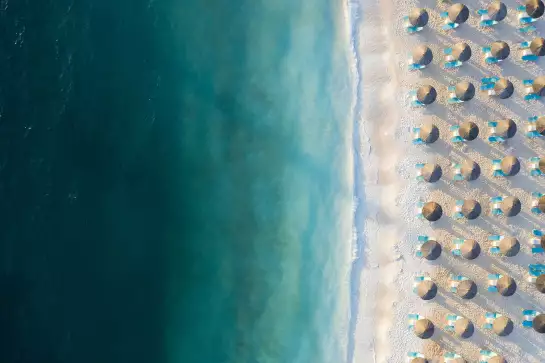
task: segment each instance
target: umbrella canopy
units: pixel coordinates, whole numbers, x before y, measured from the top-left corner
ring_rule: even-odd
[[[541,274],[543,275],[538,276],[535,282],[536,287],[539,292],[544,293],[545,293],[545,274]]]
[[[449,19],[452,23],[461,24],[467,21],[467,20],[469,16],[469,10],[464,4],[460,3],[456,3],[451,6],[448,10],[448,15]]]
[[[499,356],[495,356],[488,360],[488,363],[507,363],[507,362],[503,357]]]
[[[510,334],[513,330],[514,326],[512,320],[505,316],[500,316],[494,320],[493,327],[493,332],[499,336],[506,336]]]
[[[479,133],[479,129],[475,122],[470,121],[466,121],[461,124],[459,130],[458,129],[459,134],[463,139],[467,141],[471,141],[477,138]]]
[[[428,363],[428,361],[426,359],[419,357],[415,358],[414,358],[409,362],[412,363]]]
[[[426,203],[425,203],[422,209],[422,214],[426,220],[433,222],[436,221],[440,219],[442,215],[442,208],[438,203],[434,202],[428,202]]]
[[[502,159],[501,164],[501,169],[505,176],[513,176],[517,174],[520,170],[520,163],[518,159],[514,156],[507,156]]]
[[[426,163],[422,169],[421,171],[422,175],[422,176],[426,182],[432,183],[436,182],[441,179],[442,174],[442,170],[440,166],[438,164]]]
[[[527,14],[531,17],[535,19],[536,19],[542,16],[545,10],[545,6],[541,0],[526,0],[525,2],[525,6]]]
[[[545,173],[545,158],[540,158],[538,164],[538,166],[539,170],[543,173]]]
[[[515,122],[511,119],[504,119],[506,120],[501,120],[497,121],[496,132],[499,136],[505,139],[511,138],[515,135],[517,131],[517,127]]]
[[[538,207],[541,212],[545,213],[545,196],[541,196],[538,200]]]
[[[454,45],[452,49],[452,56],[457,60],[461,62],[463,62],[467,61],[471,58],[472,52],[470,47],[467,43],[463,42],[459,42]]]
[[[439,130],[435,124],[429,123],[425,123],[427,124],[422,125],[420,129],[420,136],[423,140],[425,143],[429,144],[433,143],[439,139]]]
[[[470,220],[476,219],[480,216],[482,209],[480,203],[475,200],[464,200],[464,202],[462,206],[462,213],[464,217]]]
[[[512,257],[518,254],[520,250],[520,244],[518,240],[514,237],[505,237],[500,241],[499,245],[500,251],[501,254],[507,257]]]
[[[420,65],[427,65],[431,63],[433,59],[433,54],[431,50],[428,46],[422,44],[417,46],[416,46],[413,50],[412,54],[413,62]]]
[[[503,296],[512,296],[516,291],[517,287],[516,283],[514,279],[508,276],[502,276],[497,282],[497,288],[499,293]]]
[[[503,78],[501,78],[495,83],[494,88],[495,93],[498,97],[502,99],[506,99],[510,97],[513,93],[514,91],[514,87],[512,83],[512,82],[507,79]]]
[[[475,89],[474,85],[470,82],[466,81],[463,81],[456,84],[455,89],[455,94],[457,98],[463,101],[468,101],[472,99],[475,95]]]
[[[478,257],[481,251],[480,246],[475,240],[470,239],[466,240],[465,240],[460,249],[461,255],[465,258],[469,260],[472,260]]]
[[[545,236],[541,236],[540,241],[540,243],[541,247],[545,249]]]
[[[470,181],[477,180],[480,175],[480,167],[476,162],[469,160],[465,160],[462,164],[460,169],[461,173],[465,180]]]
[[[545,54],[545,39],[540,37],[536,37],[538,38],[533,39],[531,43],[530,44],[530,49],[533,54],[537,56],[544,56]]]
[[[429,280],[423,280],[425,281],[420,282],[417,287],[417,293],[419,297],[423,300],[429,300],[433,299],[436,295],[438,290],[437,286],[433,281]]]
[[[508,216],[506,217],[511,217],[515,216],[519,214],[521,210],[521,204],[520,200],[516,197],[506,197],[508,198],[504,198],[501,204],[501,209],[504,215]]]
[[[491,3],[490,3],[488,7],[487,8],[488,12],[488,16],[489,16],[491,20],[500,21],[501,21],[506,18],[507,12],[507,8],[505,4],[499,1],[495,1]]]
[[[434,331],[434,325],[430,320],[426,319],[421,319],[415,322],[414,331],[415,335],[422,339],[427,339],[431,337],[433,335]]]
[[[545,333],[545,314],[538,314],[533,320],[532,325],[535,331],[542,334]]]
[[[474,326],[472,322],[468,319],[466,318],[461,318],[463,319],[459,319],[455,322],[454,327],[455,335],[461,338],[466,339],[472,336],[474,332]]]
[[[496,41],[491,44],[491,53],[493,57],[499,60],[503,60],[507,58],[509,56],[510,52],[510,48],[508,44],[506,42],[502,41]]]
[[[422,8],[415,8],[410,11],[409,16],[409,22],[412,26],[417,27],[423,27],[427,25],[429,18],[429,16],[427,10]]]
[[[422,257],[428,260],[435,260],[441,255],[442,249],[441,245],[436,241],[434,240],[429,240],[422,244],[421,249]]]
[[[533,92],[539,95],[540,96],[545,96],[545,76],[540,76],[536,78],[535,78],[532,85]]]
[[[456,289],[456,291],[457,295],[463,299],[471,299],[475,297],[477,293],[477,286],[473,281],[468,279],[469,280],[464,280],[459,283]]]
[[[437,93],[434,87],[430,85],[425,85],[420,87],[417,91],[417,100],[426,105],[428,105],[432,103],[436,100],[437,94]]]
[[[536,121],[536,129],[541,135],[545,136],[545,116],[540,116]]]

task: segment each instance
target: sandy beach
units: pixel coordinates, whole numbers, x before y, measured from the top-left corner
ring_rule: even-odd
[[[530,213],[533,192],[545,192],[545,179],[529,175],[528,158],[545,156],[545,146],[542,139],[531,139],[525,136],[529,117],[545,114],[543,100],[525,101],[522,81],[545,74],[545,59],[540,59],[535,63],[522,61],[519,43],[545,34],[545,18],[535,22],[536,31],[529,34],[519,33],[516,7],[521,4],[512,0],[503,1],[508,9],[507,18],[492,28],[480,28],[477,11],[490,3],[472,0],[464,2],[471,12],[468,21],[455,30],[441,30],[444,21],[439,15],[452,4],[428,0],[386,0],[378,2],[361,1],[359,9],[361,25],[356,43],[361,83],[362,112],[360,122],[360,158],[365,210],[358,221],[364,241],[363,268],[360,280],[360,292],[353,361],[359,363],[406,362],[408,352],[421,352],[430,362],[440,362],[445,352],[454,352],[470,362],[479,362],[481,349],[492,350],[512,363],[545,363],[545,338],[532,329],[522,328],[523,308],[545,312],[545,299],[527,279],[529,264],[544,263],[544,257],[532,255],[529,242],[532,230],[545,227],[543,216]],[[507,99],[494,98],[479,90],[482,77],[507,77],[516,87],[513,96]],[[518,131],[514,137],[501,144],[489,144],[487,122],[509,118],[515,121]],[[468,43],[472,50],[472,58],[456,70],[445,70],[443,49],[462,41]],[[521,249],[515,257],[500,257],[490,253],[489,235],[514,236],[520,241]],[[492,216],[489,199],[498,196],[517,196],[522,203],[522,212],[514,217]],[[510,336],[500,337],[483,327],[485,312],[496,312],[509,317],[515,324]],[[451,274],[466,276],[478,285],[477,297],[464,301],[449,290]],[[487,290],[488,274],[510,275],[517,283],[516,293],[508,298]],[[475,333],[468,339],[460,339],[445,329],[448,313],[471,319],[475,327]],[[463,80],[471,81],[477,90],[473,100],[459,104],[449,104],[447,87]],[[427,261],[415,255],[419,235],[426,235],[441,243],[444,251],[436,261]],[[492,160],[513,154],[521,161],[520,173],[511,177],[493,177]],[[500,64],[485,64],[481,48],[499,40],[507,42],[512,50],[509,57]],[[434,322],[435,332],[431,339],[421,340],[408,328],[408,314],[418,313]],[[410,35],[405,30],[403,18],[415,7],[426,8],[429,14],[429,23],[421,32]],[[408,56],[416,45],[426,44],[433,52],[433,62],[423,70],[408,71]],[[452,143],[449,128],[465,121],[473,121],[481,130],[476,140],[463,143]],[[436,102],[424,108],[411,107],[408,92],[426,84],[434,86],[438,94]],[[453,219],[456,200],[475,199],[482,205],[482,215],[475,220]],[[412,129],[426,123],[434,123],[440,131],[439,141],[429,145],[413,145]],[[477,162],[482,170],[476,181],[454,181],[452,163],[460,163],[468,159]],[[481,253],[475,260],[468,260],[452,254],[454,238],[473,239],[480,243]],[[439,287],[435,300],[423,301],[413,291],[414,278],[421,275],[431,278]],[[441,180],[433,184],[415,180],[417,163],[438,163],[444,171]],[[418,218],[415,211],[418,202],[436,201],[443,207],[443,218],[433,223]]]

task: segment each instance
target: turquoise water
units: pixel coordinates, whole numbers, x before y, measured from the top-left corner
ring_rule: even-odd
[[[352,89],[348,48],[340,3],[326,0],[306,4],[289,1],[214,1],[134,0],[36,1],[0,3],[3,41],[0,51],[0,162],[0,211],[4,226],[0,233],[2,298],[6,306],[0,311],[1,362],[149,362],[198,363],[341,362],[347,357],[348,285],[352,224]]]

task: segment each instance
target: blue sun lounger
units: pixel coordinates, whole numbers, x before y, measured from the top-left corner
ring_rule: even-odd
[[[479,363],[489,363],[491,358],[498,356],[499,355],[489,350],[481,350],[480,353],[480,358]]]
[[[464,64],[462,62],[453,58],[452,53],[453,49],[450,47],[443,49],[443,52],[446,57],[445,56],[444,68],[447,69],[451,69],[460,67]]]
[[[490,198],[491,208],[491,214],[495,216],[502,215],[503,213],[501,209],[501,202],[503,201],[503,197],[501,196],[498,196]]]
[[[526,135],[529,138],[537,138],[543,136],[537,131],[536,122],[539,117],[537,116],[533,116],[528,118],[528,123]]]
[[[498,255],[500,253],[499,242],[505,237],[501,235],[490,235],[488,238],[488,239],[491,243],[491,247],[489,248],[489,252],[494,255]]]
[[[530,45],[530,41],[526,41],[519,44],[522,51],[522,55],[521,58],[523,61],[530,62],[535,62],[537,61],[539,57],[531,52]]]
[[[522,326],[525,328],[532,328],[533,324],[533,321],[536,316],[540,314],[537,310],[526,309],[522,311],[523,317]]]
[[[529,160],[529,165],[530,175],[533,176],[542,176],[543,174],[544,173],[540,170],[539,165],[540,158],[538,157],[531,157]]]
[[[528,33],[532,32],[536,30],[536,27],[530,24],[538,20],[527,15],[525,6],[524,5],[520,5],[517,9],[518,13],[519,31],[523,33]]]
[[[532,192],[532,205],[531,212],[534,214],[538,215],[543,213],[539,207],[538,208],[539,201],[539,197],[540,199],[543,195],[542,193],[538,192]]]
[[[489,15],[488,14],[488,10],[486,9],[479,9],[477,12],[477,13],[481,18],[479,25],[481,27],[491,27],[497,24],[498,24],[498,22],[494,20],[490,19]]]
[[[408,16],[404,16],[403,18],[406,31],[410,34],[413,34],[422,30],[423,28],[424,27],[420,27],[412,26],[409,21],[409,17]]]
[[[488,64],[495,64],[501,62],[501,60],[497,58],[492,56],[491,51],[491,47],[487,46],[486,47],[482,47],[482,51],[484,54],[485,58],[485,62]]]
[[[525,79],[527,80],[523,80],[523,86],[524,84],[526,95],[525,93],[524,100],[526,100],[527,101],[539,99],[540,97],[539,95],[534,92],[532,87],[533,83],[533,80],[529,79]]]

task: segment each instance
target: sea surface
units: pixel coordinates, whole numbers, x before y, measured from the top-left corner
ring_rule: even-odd
[[[354,91],[350,45],[343,3],[331,0],[299,1],[287,0],[0,0],[0,362],[5,363],[141,363],[337,363],[346,361],[350,313],[350,270],[353,246],[354,190],[353,155]]]

